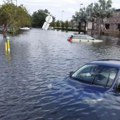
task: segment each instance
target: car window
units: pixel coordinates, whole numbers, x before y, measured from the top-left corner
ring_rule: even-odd
[[[102,85],[102,86],[106,85],[107,82],[109,77],[109,71],[105,68],[102,69],[102,70],[97,73],[95,77],[94,84]]]
[[[84,66],[74,73],[72,77],[74,78],[78,78],[76,79],[86,82],[92,83],[93,79],[94,79],[94,75],[96,71],[95,71],[97,66],[93,65],[86,65]]]
[[[87,39],[93,40],[94,38],[90,36],[86,36],[86,40]]]
[[[78,35],[80,36],[73,36],[74,39],[86,39],[86,36],[82,35]]]
[[[116,76],[117,70],[115,69],[111,69],[110,72],[109,80],[110,79],[108,82],[108,86],[111,86],[113,81],[114,81],[114,80]]]
[[[112,86],[113,83],[117,73],[117,69],[115,68],[108,67],[104,66],[92,65],[86,65],[84,66],[77,71],[72,75],[72,77],[83,82],[86,82],[92,84],[101,86],[108,87]]]

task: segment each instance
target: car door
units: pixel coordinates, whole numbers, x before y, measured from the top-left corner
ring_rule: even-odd
[[[99,103],[96,105],[96,111],[97,115],[100,120],[120,120],[120,87],[118,90],[118,85],[120,85],[120,76],[119,74],[115,77],[113,71],[111,72],[112,74],[111,75],[110,77],[112,78],[116,77],[115,78],[115,80],[113,85],[112,87],[108,89],[108,91],[103,94],[103,100]]]
[[[81,41],[84,42],[88,42],[89,41],[86,36],[87,35],[82,35],[81,37]]]

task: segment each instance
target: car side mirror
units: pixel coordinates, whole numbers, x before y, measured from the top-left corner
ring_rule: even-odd
[[[72,70],[69,74],[70,79],[71,78],[74,72]]]

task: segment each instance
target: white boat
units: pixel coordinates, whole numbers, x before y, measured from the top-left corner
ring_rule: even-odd
[[[30,28],[28,27],[24,27],[20,28],[20,30],[30,30]]]
[[[73,42],[77,43],[82,42],[103,42],[103,40],[96,39],[88,35],[80,34],[74,34],[76,35],[71,35],[68,39],[69,42]]]

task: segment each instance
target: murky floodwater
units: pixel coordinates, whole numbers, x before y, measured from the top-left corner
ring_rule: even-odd
[[[68,75],[70,71],[74,70],[85,63],[96,59],[111,58],[120,59],[120,38],[101,37],[105,40],[103,43],[83,43],[77,44],[79,43],[72,44],[67,41],[67,39],[72,33],[68,33],[59,31],[44,31],[40,29],[31,29],[31,30],[18,35],[15,37],[11,37],[11,55],[6,55],[4,48],[4,42],[0,34],[0,120],[86,120],[88,117],[88,120],[102,119],[107,114],[106,110],[102,117],[98,115],[102,110],[100,107],[97,114],[96,109],[93,109],[93,106],[87,107],[82,107],[82,105],[79,97],[80,93],[80,87],[75,87],[69,84],[65,79]],[[112,114],[114,113],[113,120],[116,115],[113,111]],[[106,117],[109,119],[109,116]]]

